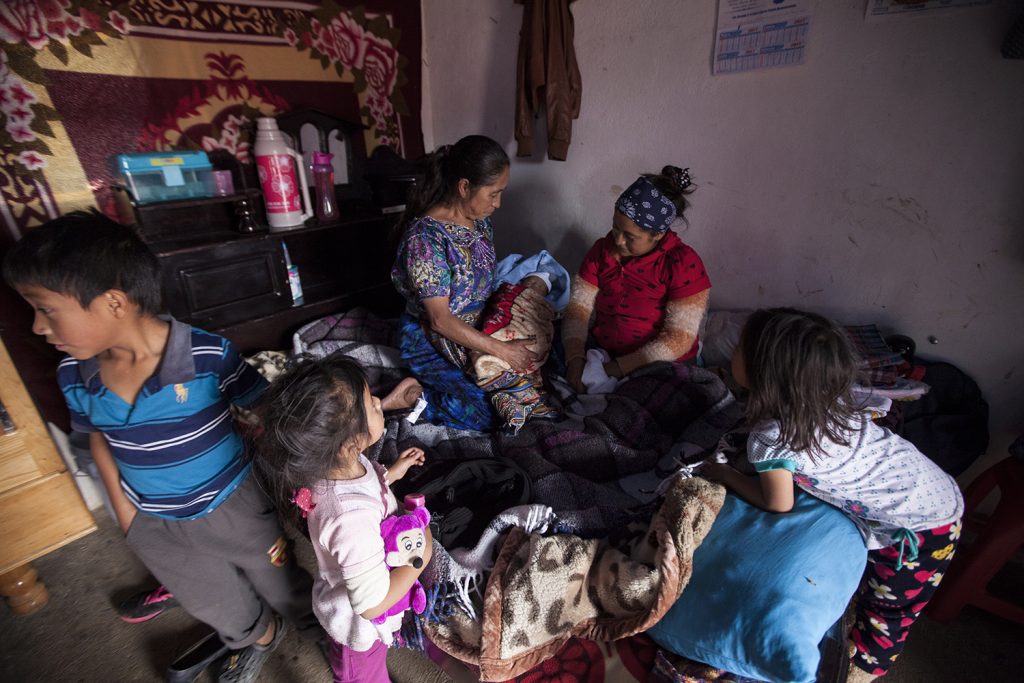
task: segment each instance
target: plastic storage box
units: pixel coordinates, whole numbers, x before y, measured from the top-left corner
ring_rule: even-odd
[[[118,168],[130,193],[139,204],[176,200],[210,197],[216,194],[212,173],[212,165],[206,153],[201,151],[177,151],[173,152],[154,152],[121,154],[117,156]]]

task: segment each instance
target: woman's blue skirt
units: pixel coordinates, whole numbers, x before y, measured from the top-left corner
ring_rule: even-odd
[[[491,430],[498,423],[489,398],[464,371],[439,353],[427,336],[420,321],[404,313],[400,321],[400,347],[402,360],[422,385],[427,406],[422,416],[429,422],[461,429],[483,431]]]

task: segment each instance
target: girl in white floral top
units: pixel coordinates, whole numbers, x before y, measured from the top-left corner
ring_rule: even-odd
[[[963,501],[957,482],[908,442],[872,421],[871,411],[851,396],[859,362],[843,329],[822,316],[790,309],[758,310],[748,319],[732,361],[733,378],[749,391],[745,410],[752,429],[747,446],[748,458],[758,475],[752,478],[725,464],[703,465],[701,475],[720,482],[751,503],[773,513],[792,510],[795,486],[843,510],[858,526],[869,549],[868,563],[856,602],[857,620],[850,637],[856,648],[850,680],[869,680],[884,675],[902,650],[908,632],[937,587],[959,540]]]

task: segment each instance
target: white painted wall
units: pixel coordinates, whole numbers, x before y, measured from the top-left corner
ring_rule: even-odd
[[[510,188],[495,221],[498,255],[546,248],[574,271],[587,247],[610,227],[614,197],[642,171],[657,171],[666,163],[691,167],[697,185],[683,238],[701,253],[713,282],[713,308],[790,305],[818,310],[847,323],[877,322],[886,331],[911,335],[926,354],[955,363],[977,378],[992,406],[995,455],[1003,456],[1009,436],[1024,431],[1024,84],[1024,61],[1002,60],[997,49],[1020,3],[996,0],[992,5],[874,23],[863,21],[864,0],[817,1],[807,65],[712,78],[710,66],[717,3],[710,0],[584,0],[574,3],[576,50],[583,79],[583,103],[566,163],[540,157],[513,161]],[[427,92],[424,99],[427,149],[475,132],[491,135],[514,153],[513,128],[516,56],[522,8],[510,0],[423,0]],[[546,127],[538,120],[537,136],[542,154]]]

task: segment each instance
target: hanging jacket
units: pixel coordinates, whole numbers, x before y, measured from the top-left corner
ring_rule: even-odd
[[[570,8],[571,0],[514,0],[524,6],[517,65],[517,93],[515,117],[515,137],[518,145],[517,156],[531,156],[533,151],[533,131],[534,119],[543,105],[546,113],[548,149],[548,158],[565,161],[571,139],[572,120],[579,116],[582,84],[573,44],[574,24]]]

